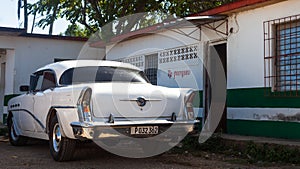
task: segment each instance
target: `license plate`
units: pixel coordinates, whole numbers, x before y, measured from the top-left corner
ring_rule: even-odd
[[[131,134],[134,135],[150,134],[158,134],[159,128],[158,126],[138,126],[134,127],[131,127]]]

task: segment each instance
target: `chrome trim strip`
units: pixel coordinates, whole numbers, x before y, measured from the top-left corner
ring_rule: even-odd
[[[78,107],[75,106],[53,106],[50,108],[63,109],[73,109]]]

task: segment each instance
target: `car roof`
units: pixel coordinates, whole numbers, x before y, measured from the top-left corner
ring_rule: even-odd
[[[56,77],[59,79],[63,72],[69,69],[79,67],[101,66],[108,66],[115,67],[126,68],[140,71],[142,70],[133,65],[126,63],[118,62],[114,61],[98,60],[70,60],[66,61],[63,61],[50,64],[46,65],[43,67],[39,68],[36,72],[42,71],[45,70],[51,70],[55,72],[56,73]]]

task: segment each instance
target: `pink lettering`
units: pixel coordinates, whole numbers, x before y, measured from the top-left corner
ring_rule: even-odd
[[[175,80],[176,76],[181,76],[183,78],[185,76],[187,76],[191,74],[191,71],[189,70],[185,70],[181,71],[174,71],[174,78]]]

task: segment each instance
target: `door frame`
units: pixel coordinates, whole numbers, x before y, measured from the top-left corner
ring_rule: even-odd
[[[212,43],[208,42],[204,43],[204,51],[206,51],[203,58],[203,109],[202,126],[204,126],[206,120],[210,109],[212,93],[211,84],[207,69],[208,69],[212,70],[214,67],[211,55],[216,52],[212,52],[212,50],[216,50],[217,53],[222,63],[225,74],[226,82],[226,90],[227,88],[227,44],[226,40],[218,43]],[[215,132],[222,132],[226,133],[227,131],[227,105],[225,101],[225,105],[221,119]]]

